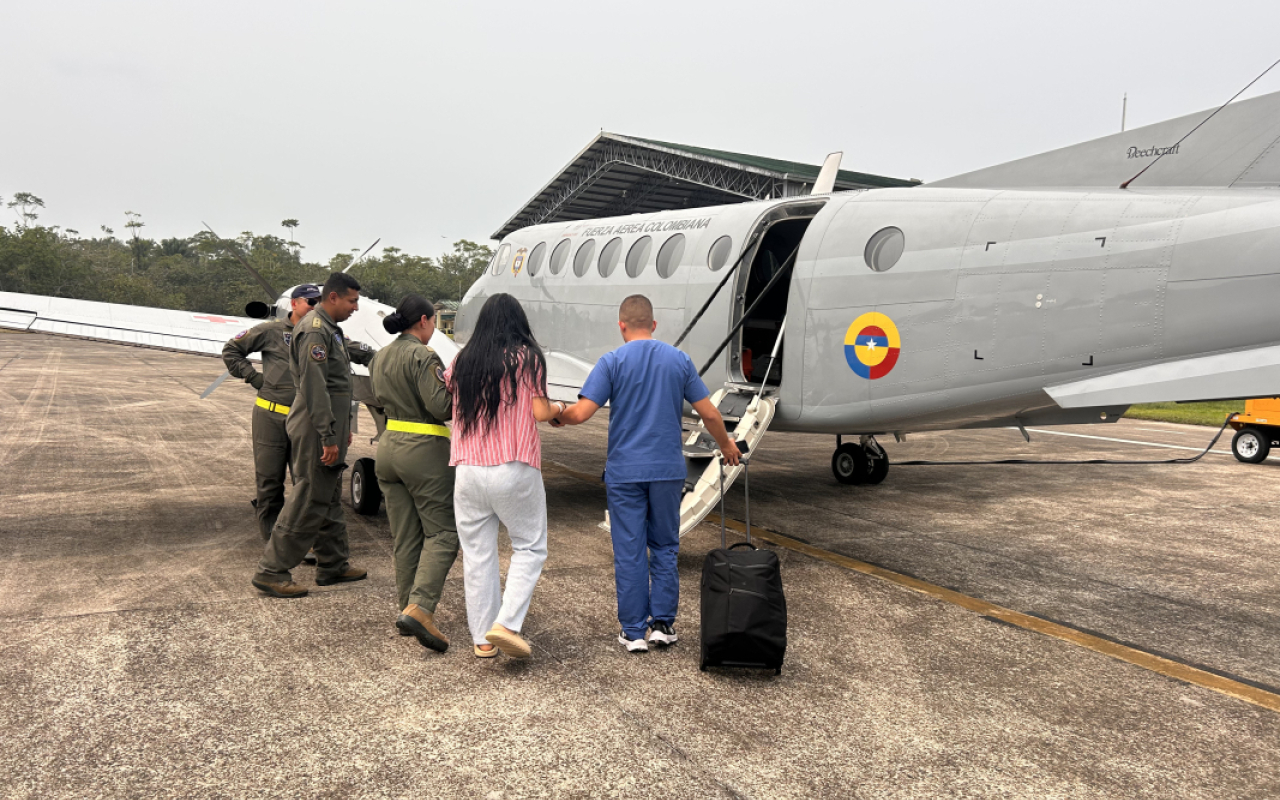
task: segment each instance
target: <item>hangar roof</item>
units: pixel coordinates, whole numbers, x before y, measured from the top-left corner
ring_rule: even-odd
[[[529,225],[714,205],[807,194],[820,171],[820,166],[602,132],[492,235],[496,240]],[[836,190],[912,186],[921,182],[840,170],[835,183]]]

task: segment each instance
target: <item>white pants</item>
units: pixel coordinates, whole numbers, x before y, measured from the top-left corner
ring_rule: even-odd
[[[522,462],[514,461],[496,466],[459,465],[456,470],[454,505],[458,536],[464,556],[464,575],[468,623],[475,644],[486,644],[485,635],[495,623],[515,632],[520,631],[547,554],[547,516],[545,491],[540,471]],[[507,527],[513,550],[504,594],[501,589],[497,542],[499,521]]]

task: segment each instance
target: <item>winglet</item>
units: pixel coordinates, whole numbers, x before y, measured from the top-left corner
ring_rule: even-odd
[[[833,152],[827,156],[812,189],[811,194],[828,194],[833,191],[842,158],[843,152]]]

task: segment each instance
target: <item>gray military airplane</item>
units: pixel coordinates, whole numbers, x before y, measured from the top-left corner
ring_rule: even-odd
[[[773,429],[836,436],[833,472],[844,483],[879,483],[888,471],[888,458],[875,436],[947,429],[1116,421],[1132,403],[1269,396],[1280,392],[1280,323],[1274,314],[1280,280],[1280,92],[1207,111],[913,188],[884,188],[829,194],[835,169],[824,168],[814,195],[677,211],[531,226],[503,239],[487,273],[468,291],[455,320],[455,338],[465,344],[481,302],[505,291],[520,299],[547,354],[552,396],[572,400],[598,357],[617,346],[616,308],[625,295],[644,293],[654,303],[658,337],[683,346],[726,400],[751,394],[774,402]]]

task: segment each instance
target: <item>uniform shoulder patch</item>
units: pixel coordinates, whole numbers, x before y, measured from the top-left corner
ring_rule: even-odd
[[[323,327],[323,321],[317,316],[313,317],[313,321],[312,326],[315,330]]]
[[[445,383],[444,371],[443,367],[437,366],[434,372],[435,376],[442,384]]]
[[[236,334],[233,338],[237,340],[241,339],[246,336],[249,331],[246,329]]]
[[[283,335],[284,342],[287,347],[291,346],[293,336],[292,332],[285,332]]]
[[[312,359],[318,362],[324,362],[327,358],[327,353],[324,347],[319,345],[316,345],[311,348],[310,354]]]

